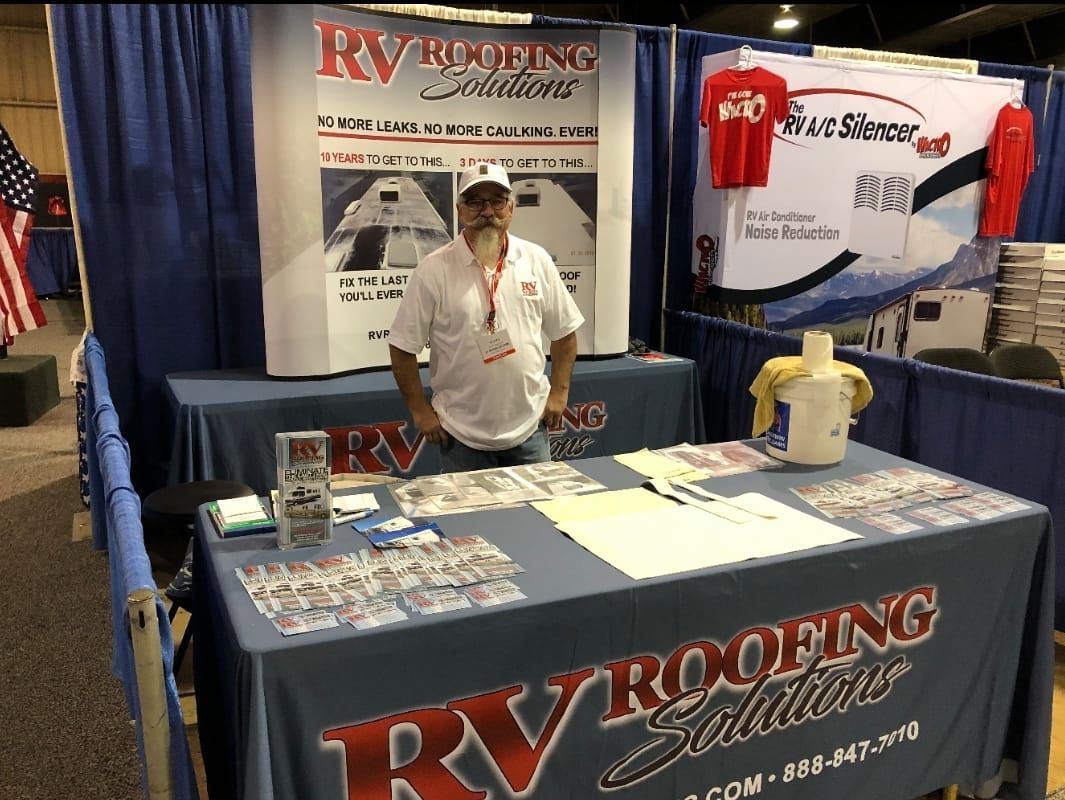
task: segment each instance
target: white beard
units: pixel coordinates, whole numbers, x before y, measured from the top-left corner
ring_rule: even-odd
[[[494,267],[500,255],[502,243],[502,230],[490,223],[477,231],[477,235],[473,243],[473,252],[479,263],[486,266]]]

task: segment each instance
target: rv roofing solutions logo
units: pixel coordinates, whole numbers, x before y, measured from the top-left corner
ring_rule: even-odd
[[[922,586],[880,597],[875,604],[854,603],[739,631],[726,639],[683,642],[668,656],[646,652],[616,661],[460,697],[440,705],[415,708],[322,731],[321,740],[343,750],[347,800],[391,800],[393,781],[406,781],[421,800],[483,800],[488,774],[507,784],[500,795],[534,797],[546,763],[563,758],[595,731],[574,731],[569,749],[562,746],[568,728],[577,725],[575,709],[591,707],[600,730],[632,725],[631,736],[610,736],[598,741],[623,743],[604,772],[588,776],[586,796],[637,784],[684,758],[696,758],[716,747],[736,746],[747,740],[885,701],[913,666],[904,652],[932,635],[932,620],[938,612],[935,586]],[[396,758],[402,744],[395,729],[418,733],[420,748],[414,757]]]
[[[425,86],[419,94],[423,100],[443,100],[455,97],[537,100],[565,100],[585,85],[580,78],[568,76],[593,73],[598,68],[598,44],[594,41],[557,42],[537,41],[518,41],[504,42],[441,37],[349,26],[319,19],[314,21],[320,46],[320,61],[316,74],[321,77],[386,85],[391,83],[400,65],[410,58],[416,59],[416,67],[437,70],[440,82]]]
[[[310,465],[316,465],[324,462],[324,456],[323,449],[325,445],[325,440],[321,438],[315,439],[304,439],[294,438],[289,440],[289,465],[293,466]]]

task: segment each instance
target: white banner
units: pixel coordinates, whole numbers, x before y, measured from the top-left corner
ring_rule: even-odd
[[[579,355],[623,353],[627,346],[635,39],[631,32],[510,26],[493,28],[315,6],[255,6],[251,18],[255,133],[268,373],[279,376],[323,375],[389,364],[385,337],[412,270],[420,259],[458,234],[456,175],[471,164],[490,160],[508,169],[516,205],[511,231],[548,249],[587,321],[578,332]]]
[[[843,271],[868,279],[826,291],[805,306],[783,304],[775,317],[783,319],[836,299],[866,295],[873,299],[963,257],[972,248],[983,198],[983,161],[996,114],[1010,98],[1010,80],[822,60],[757,52],[753,62],[787,80],[790,112],[786,121],[776,125],[767,186],[714,190],[710,182],[707,129],[700,128],[698,177],[693,199],[692,271],[709,278],[719,299],[737,303],[767,303],[792,298],[819,286]],[[737,63],[737,51],[703,58],[702,79]],[[856,315],[863,321],[870,311],[863,306]],[[825,312],[824,323],[838,321]]]

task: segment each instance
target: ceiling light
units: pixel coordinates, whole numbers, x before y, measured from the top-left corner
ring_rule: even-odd
[[[781,5],[781,15],[774,21],[773,25],[774,29],[781,30],[789,30],[797,27],[800,23],[799,19],[791,14],[792,5]]]

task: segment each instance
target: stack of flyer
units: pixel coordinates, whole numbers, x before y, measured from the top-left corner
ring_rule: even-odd
[[[219,535],[224,538],[229,538],[254,533],[273,531],[275,527],[275,521],[269,510],[265,506],[257,495],[214,501],[208,504],[208,512]]]
[[[296,612],[355,604],[388,596],[448,587],[461,587],[498,581],[523,573],[524,569],[493,544],[475,534],[428,543],[398,550],[364,550],[305,561],[294,561],[237,567],[236,573],[259,613],[271,618]],[[493,584],[499,597],[505,597],[507,586]]]
[[[324,431],[280,432],[275,437],[278,488],[277,517],[277,545],[282,549],[322,544],[332,541],[333,505],[330,488],[331,440]]]

